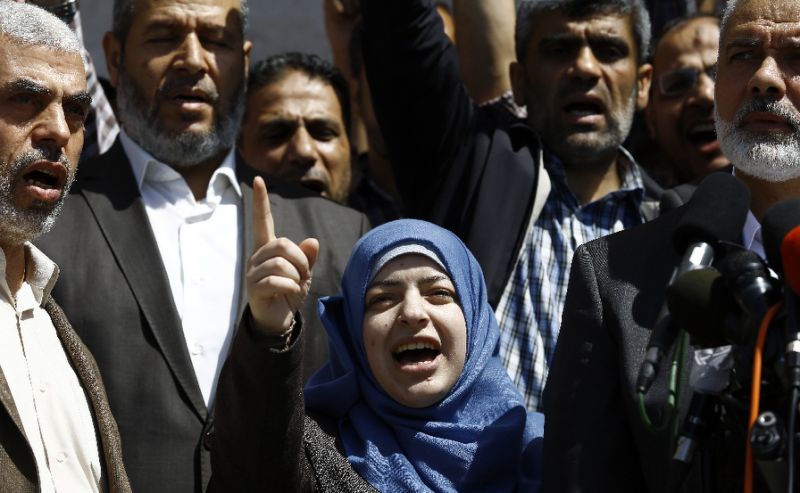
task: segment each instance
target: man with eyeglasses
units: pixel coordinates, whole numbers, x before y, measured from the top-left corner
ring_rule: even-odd
[[[667,28],[656,46],[653,59],[654,77],[650,100],[645,112],[647,127],[652,138],[657,142],[660,154],[668,163],[676,183],[692,182],[701,178],[710,172],[724,168],[730,164],[722,152],[715,132],[713,114],[714,102],[713,95],[717,53],[719,45],[719,18],[712,16],[695,16],[679,20]]]

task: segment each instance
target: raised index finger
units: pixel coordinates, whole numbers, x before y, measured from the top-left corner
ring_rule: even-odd
[[[274,224],[266,186],[262,177],[255,177],[253,184],[253,228],[255,245],[254,248],[257,249],[275,239]]]

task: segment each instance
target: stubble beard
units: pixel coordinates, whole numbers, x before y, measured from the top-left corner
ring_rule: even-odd
[[[627,138],[631,130],[637,101],[638,91],[635,86],[632,93],[622,106],[605,114],[607,126],[603,129],[580,132],[564,129],[552,124],[545,118],[537,119],[535,110],[529,110],[531,125],[542,137],[545,147],[552,151],[567,166],[571,165],[584,166],[607,166],[610,158],[616,155],[619,148]]]
[[[35,149],[17,157],[14,161],[9,164],[2,163],[2,167],[6,171],[0,175],[0,227],[3,245],[20,245],[33,240],[50,231],[62,209],[75,177],[75,172],[70,164],[69,160],[60,150],[55,157],[55,153],[39,149]],[[14,200],[14,190],[15,184],[20,183],[26,168],[35,162],[46,159],[59,162],[67,168],[68,175],[59,200],[54,203],[34,201],[30,207],[24,209],[17,206]]]

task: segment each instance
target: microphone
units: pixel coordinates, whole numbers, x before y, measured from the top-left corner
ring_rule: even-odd
[[[790,394],[788,415],[787,478],[787,491],[795,491],[796,440],[795,442],[798,407],[800,400],[800,324],[798,324],[798,296],[800,285],[800,200],[796,199],[779,203],[768,210],[764,217],[763,234],[765,250],[771,265],[781,274],[785,284],[784,295],[784,303],[787,315],[787,323],[785,329],[785,362],[789,384]]]
[[[740,240],[746,216],[750,206],[750,192],[743,183],[731,175],[720,173],[712,173],[702,181],[686,207],[673,235],[673,242],[676,250],[682,257],[670,280],[670,286],[682,273],[711,265],[714,259],[714,248],[722,241],[734,243]],[[652,331],[645,358],[641,366],[637,382],[637,392],[643,394],[647,392],[657,376],[661,362],[677,336],[678,329],[672,321],[666,300],[660,310]]]
[[[667,289],[667,303],[668,309],[676,323],[692,336],[692,345],[698,347],[717,347],[727,344],[727,334],[733,332],[735,324],[736,302],[726,285],[719,271],[713,268],[700,268],[682,274]]]

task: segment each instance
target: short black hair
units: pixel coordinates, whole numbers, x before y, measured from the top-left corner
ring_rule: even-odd
[[[637,60],[639,64],[645,63],[649,56],[651,33],[651,25],[649,13],[642,0],[521,0],[518,5],[515,38],[517,58],[520,63],[524,63],[528,43],[532,34],[532,27],[535,20],[541,13],[561,10],[568,19],[580,19],[599,14],[623,14],[631,17],[637,51]]]
[[[348,136],[350,132],[351,114],[349,91],[347,82],[339,70],[331,63],[314,54],[295,52],[288,52],[272,56],[255,64],[249,73],[247,91],[249,95],[264,87],[280,81],[285,76],[292,72],[300,72],[312,79],[319,79],[331,86],[335,93],[342,109],[342,117]]]

